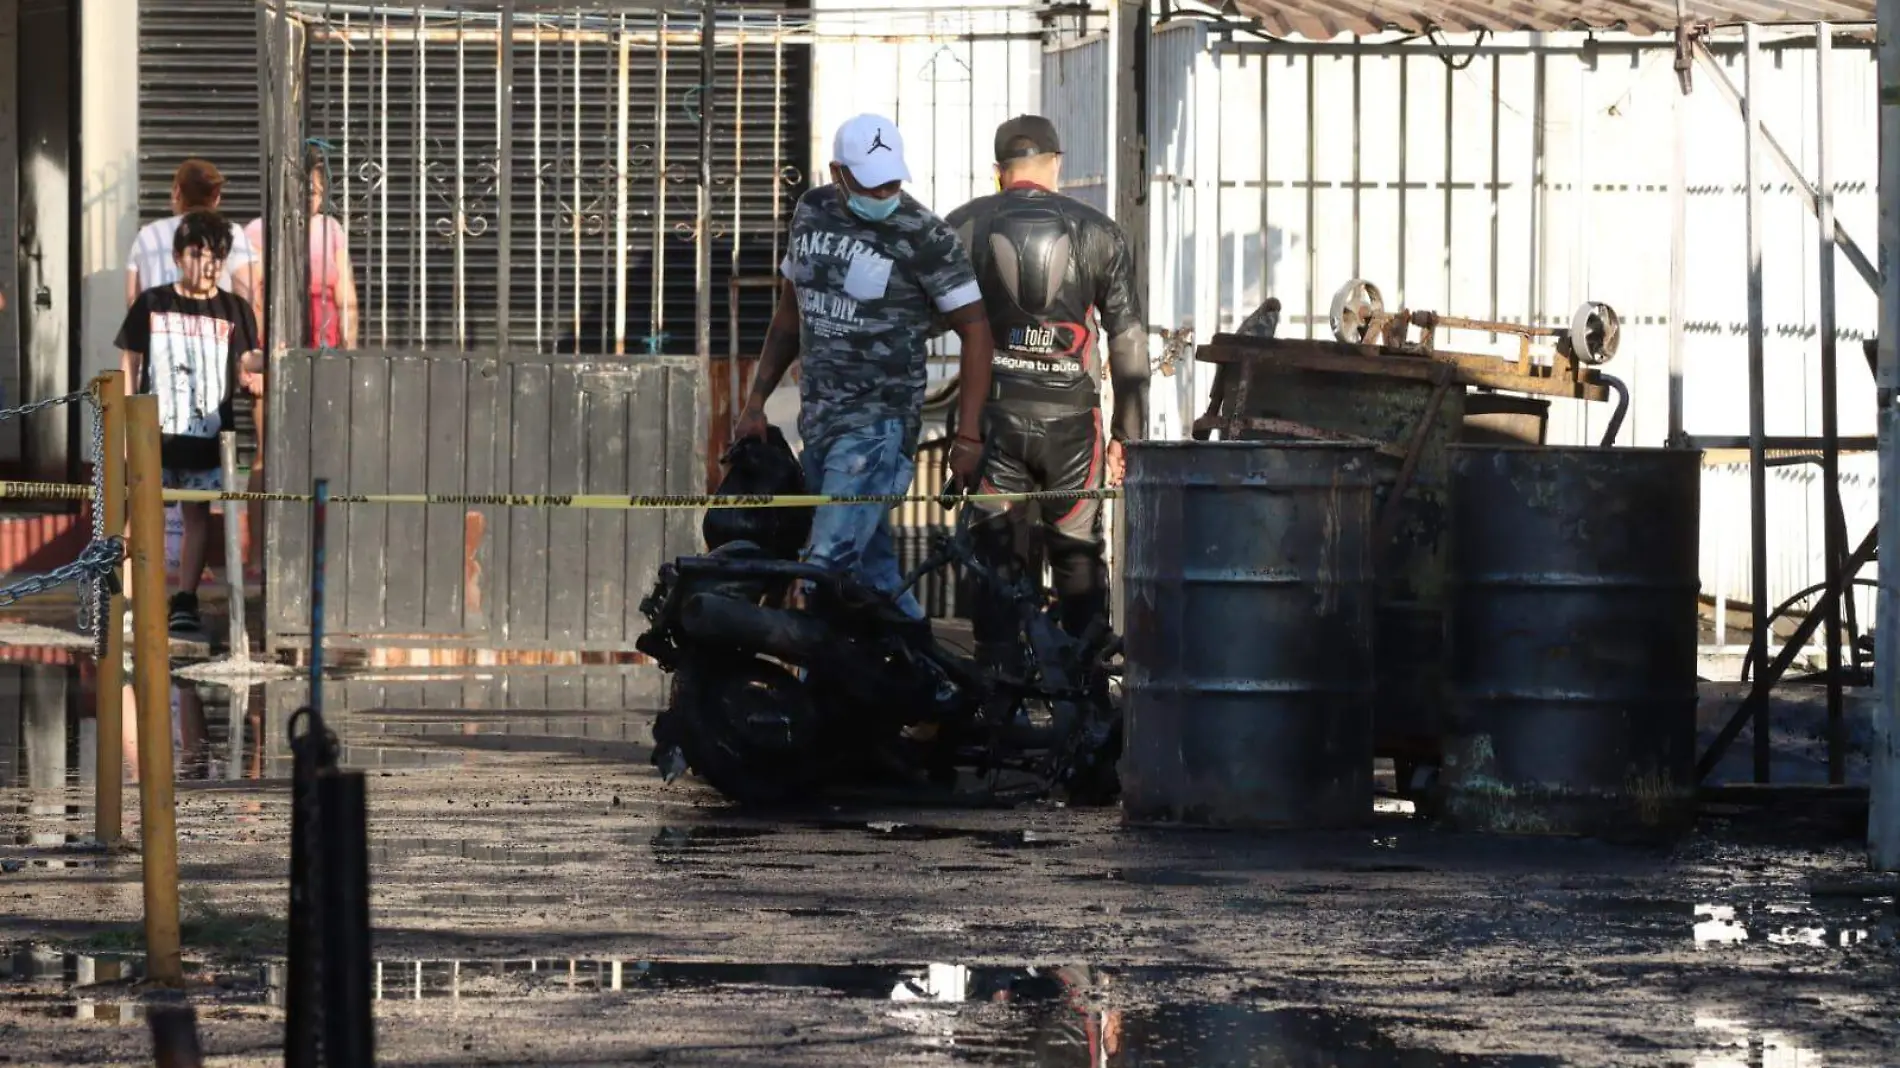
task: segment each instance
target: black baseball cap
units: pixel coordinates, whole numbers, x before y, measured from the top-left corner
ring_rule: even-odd
[[[1034,115],[1021,115],[1008,120],[997,128],[994,145],[996,162],[1000,163],[1036,155],[1062,152],[1055,126],[1045,117]],[[1011,143],[1027,140],[1033,147],[1017,147],[1011,152]]]

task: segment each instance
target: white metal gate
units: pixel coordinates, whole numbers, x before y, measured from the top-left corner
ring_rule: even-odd
[[[1607,370],[1628,381],[1633,398],[1620,444],[1658,446],[1668,431],[1671,273],[1685,277],[1683,361],[1685,428],[1692,433],[1733,436],[1747,430],[1744,124],[1715,78],[1698,64],[1693,94],[1680,94],[1670,40],[1575,34],[1507,34],[1476,41],[1217,42],[1195,23],[1174,23],[1154,31],[1148,84],[1152,231],[1149,320],[1156,331],[1192,330],[1196,341],[1234,327],[1269,294],[1282,300],[1282,336],[1327,337],[1330,294],[1350,277],[1377,282],[1389,303],[1493,320],[1560,325],[1583,300],[1607,300],[1623,320],[1621,354]],[[1819,290],[1815,217],[1764,153],[1761,164],[1768,434],[1819,433]],[[1876,231],[1876,63],[1865,39],[1837,39],[1828,75],[1836,219],[1865,249]],[[1810,28],[1765,37],[1755,79],[1760,118],[1806,175],[1814,176],[1817,61]],[[1821,578],[1820,493],[1795,469],[1770,473],[1769,600],[1775,604]],[[1750,599],[1744,474],[1713,466],[1704,477],[1704,594],[1736,600]],[[1855,354],[1876,323],[1877,301],[1842,257],[1839,261],[1840,432],[1866,436],[1874,431],[1874,381]],[[1156,375],[1154,432],[1179,438],[1197,406],[1179,386],[1192,361],[1176,361],[1174,379]],[[1552,443],[1596,442],[1610,406],[1558,401],[1550,412]],[[1670,146],[1679,124],[1689,146],[1681,194],[1687,239],[1683,264],[1671,264],[1672,200],[1677,194]],[[1851,546],[1872,519],[1874,488],[1867,471],[1843,483]],[[1732,83],[1743,81],[1737,37],[1727,34],[1708,43]],[[1473,331],[1440,331],[1439,340],[1469,351],[1499,351],[1500,338]]]
[[[1688,431],[1731,435],[1744,431],[1746,310],[1742,125],[1732,104],[1700,67],[1694,93],[1680,95],[1669,40],[1506,33],[1482,44],[1219,42],[1194,22],[1157,28],[1150,60],[1149,127],[1152,181],[1151,323],[1205,334],[1232,328],[1270,294],[1283,301],[1283,336],[1327,336],[1330,294],[1355,275],[1377,283],[1390,303],[1492,320],[1560,325],[1583,300],[1607,300],[1623,320],[1622,354],[1609,370],[1628,381],[1633,397],[1623,443],[1660,445],[1667,431],[1672,158],[1678,106],[1688,139],[1685,381]],[[1818,433],[1816,224],[1795,188],[1763,160],[1769,434]],[[1841,40],[1831,66],[1837,218],[1868,249],[1875,233],[1874,61],[1865,43]],[[1762,122],[1812,176],[1815,59],[1811,41],[1792,36],[1763,46],[1772,59],[1757,72]],[[1853,353],[1875,323],[1875,301],[1842,260],[1838,293],[1841,351]],[[1863,365],[1843,355],[1841,431],[1850,436],[1873,432],[1873,384]],[[1595,441],[1610,415],[1607,405],[1554,406],[1550,438],[1557,443]],[[1501,339],[1481,333],[1440,331],[1440,339],[1472,351],[1499,351]],[[1709,43],[1737,84],[1741,67],[1733,38]]]
[[[1160,371],[1151,384],[1150,435],[1160,439],[1185,439],[1212,386],[1212,375],[1196,367],[1191,348],[1222,329],[1221,305],[1220,128],[1218,76],[1203,23],[1189,22],[1162,26],[1151,36],[1147,120],[1150,177],[1148,323],[1167,339],[1155,347]],[[1238,248],[1252,228],[1236,217],[1228,233],[1228,243]]]

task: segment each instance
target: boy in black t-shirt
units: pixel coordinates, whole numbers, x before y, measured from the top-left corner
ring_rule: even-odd
[[[247,302],[216,284],[231,247],[231,226],[216,212],[200,211],[185,215],[173,240],[173,255],[181,274],[178,282],[146,289],[130,306],[116,342],[131,393],[152,393],[158,400],[164,487],[213,490],[222,489],[218,435],[233,424],[233,396],[240,376],[260,373],[264,365],[255,318]],[[170,630],[175,634],[202,633],[197,594],[210,535],[210,509],[207,503],[182,503],[183,532],[180,554],[179,591],[170,599]]]

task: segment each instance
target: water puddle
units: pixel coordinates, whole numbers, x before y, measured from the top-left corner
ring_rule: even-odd
[[[324,696],[343,765],[369,771],[463,767],[486,750],[616,756],[644,762],[649,745],[651,685],[638,670],[557,669],[457,675],[336,677],[325,681]],[[85,837],[81,823],[98,774],[96,674],[88,656],[0,660],[0,844],[55,845]],[[233,686],[174,677],[169,707],[177,782],[181,784],[282,781],[291,773],[288,720],[307,701],[308,685],[301,677]],[[137,780],[138,702],[128,681],[121,694],[121,760],[128,786]],[[3,647],[12,652],[33,653],[31,647]]]
[[[1801,1044],[1788,1034],[1778,1031],[1753,1029],[1745,1021],[1717,1013],[1698,1012],[1694,1020],[1697,1031],[1704,1034],[1703,1047],[1692,1063],[1692,1068],[1821,1068],[1825,1060],[1818,1050]]]
[[[0,804],[0,844],[62,844],[48,836],[82,833],[74,829],[90,802],[99,764],[96,675],[88,659],[72,663],[0,661],[0,794],[29,794],[25,802]],[[236,688],[173,677],[169,711],[177,781],[181,784],[282,780],[291,773],[286,725],[308,687],[276,682]],[[459,766],[467,761],[463,753],[416,746],[391,733],[345,723],[339,733],[345,765],[369,769]],[[137,700],[128,681],[121,694],[121,760],[127,785],[136,784],[139,722]]]
[[[1153,968],[1107,969],[1088,966],[981,966],[939,962],[912,964],[743,963],[580,958],[562,959],[418,960],[389,958],[374,963],[372,995],[382,1001],[475,1001],[569,996],[617,999],[705,994],[836,999],[889,1006],[877,1011],[916,1048],[962,1063],[1117,1064],[1164,1068],[1211,1068],[1268,1063],[1341,1065],[1356,1068],[1543,1068],[1560,1062],[1537,1056],[1478,1057],[1445,1053],[1395,1040],[1388,1022],[1331,1009],[1264,1006],[1242,1001],[1198,1001],[1165,993],[1190,970]],[[129,1025],[142,1023],[147,1003],[127,990],[141,976],[138,957],[74,954],[26,945],[0,956],[0,994],[24,1012]],[[284,971],[275,963],[217,974],[194,973],[194,1000],[282,1007]],[[1431,1021],[1406,1020],[1411,1027],[1432,1030]]]
[[[1107,1063],[1152,1065],[1164,1068],[1220,1068],[1267,1064],[1338,1066],[1344,1068],[1553,1068],[1563,1062],[1549,1056],[1452,1054],[1399,1042],[1376,1019],[1328,1009],[1306,1008],[1267,1009],[1235,1004],[1187,1003],[1102,1012],[1097,1027],[1084,1017],[1080,1042],[1071,1037],[1071,1046],[1102,1054]],[[1077,1022],[1052,1013],[1031,1036],[1074,1034]]]
[[[1705,947],[1756,942],[1779,946],[1827,949],[1849,949],[1871,943],[1891,945],[1900,933],[1900,923],[1890,898],[1871,898],[1863,902],[1830,901],[1826,903],[1788,901],[1749,905],[1699,903],[1694,906],[1691,933],[1696,946]]]
[[[805,828],[829,832],[860,833],[880,840],[913,843],[952,841],[971,841],[985,848],[995,850],[1053,849],[1069,846],[1071,840],[1033,829],[998,830],[963,828],[880,820],[865,822],[846,820],[815,820],[800,823]]]
[[[370,863],[379,869],[400,861],[423,859],[465,860],[485,865],[526,868],[545,868],[566,865],[593,865],[609,861],[614,854],[603,850],[552,849],[490,843],[465,839],[388,836],[378,836],[370,840]]]
[[[142,1025],[147,1004],[131,988],[144,978],[143,957],[135,954],[80,954],[43,946],[0,947],[0,997],[19,1010],[51,1017]],[[200,962],[186,960],[183,967],[194,1001],[224,1004],[282,1005],[283,974],[280,965],[260,964],[228,969],[207,969]]]
[[[52,871],[81,870],[106,866],[106,861],[102,858],[28,857],[30,858],[0,858],[0,873],[11,874],[29,870]]]

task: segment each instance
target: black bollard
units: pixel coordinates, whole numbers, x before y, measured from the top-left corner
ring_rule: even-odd
[[[373,1039],[366,788],[362,773],[337,769],[337,744],[322,715],[322,646],[324,631],[325,532],[328,500],[327,481],[317,479],[314,490],[312,549],[310,686],[309,703],[292,717],[293,785],[290,916],[286,990],[285,1065],[289,1068],[369,1068],[373,1063]]]
[[[322,814],[320,852],[323,880],[318,900],[326,926],[321,973],[322,995],[322,1034],[325,1063],[333,1068],[373,1065],[372,969],[369,909],[366,785],[361,771],[329,769],[317,781],[318,804]]]
[[[286,1016],[284,1047],[286,1068],[317,1068],[324,1063],[319,1037],[322,1033],[322,964],[325,954],[322,906],[323,867],[320,774],[334,765],[334,749],[322,716],[322,654],[328,489],[326,480],[315,480],[312,514],[311,642],[308,704],[292,716],[288,729],[293,753],[290,892],[285,1002]]]
[[[323,816],[322,783],[328,745],[319,717],[306,707],[293,716],[291,723],[293,758],[290,891],[285,1002],[285,1068],[316,1068],[325,1063],[319,1045],[322,1023],[323,962],[326,958],[324,896]],[[301,720],[302,735],[296,733]]]

